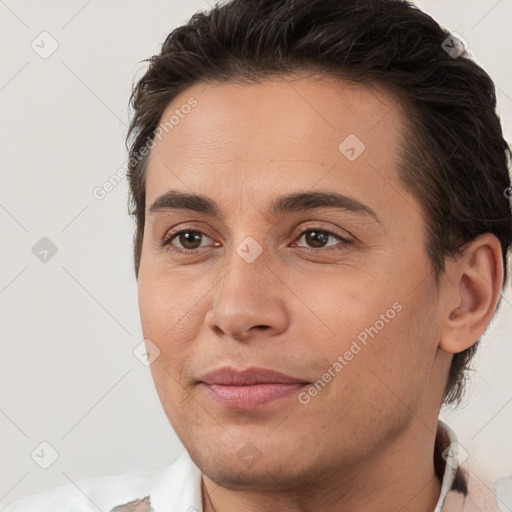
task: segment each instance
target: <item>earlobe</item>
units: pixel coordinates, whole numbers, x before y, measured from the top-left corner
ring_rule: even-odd
[[[467,245],[462,256],[447,267],[447,271],[451,274],[448,281],[451,289],[446,291],[448,296],[453,297],[446,305],[445,319],[440,342],[440,348],[450,353],[457,353],[465,350],[477,342],[488,326],[494,314],[501,290],[503,279],[503,265],[500,241],[489,232],[481,235]]]

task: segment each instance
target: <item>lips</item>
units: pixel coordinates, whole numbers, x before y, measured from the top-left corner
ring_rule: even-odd
[[[278,399],[288,398],[308,383],[304,381],[270,369],[252,367],[244,370],[239,370],[228,367],[223,367],[212,371],[203,376],[200,381],[208,397],[218,404],[229,409],[244,410],[261,408]]]

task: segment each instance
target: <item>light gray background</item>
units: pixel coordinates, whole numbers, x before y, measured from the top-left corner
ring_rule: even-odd
[[[198,10],[209,7],[203,0],[156,0],[133,2],[88,0],[53,1],[0,0],[1,69],[0,74],[0,171],[1,269],[0,284],[1,338],[0,375],[0,506],[20,497],[85,478],[165,465],[173,461],[183,448],[167,422],[147,368],[131,353],[142,339],[138,312],[136,283],[132,268],[132,224],[127,214],[125,180],[100,201],[91,193],[126,163],[124,141],[129,115],[127,104],[133,78],[140,77],[145,65],[138,62],[156,53],[168,32]],[[509,287],[501,310],[484,339],[478,359],[478,372],[473,379],[470,407],[442,413],[474,460],[485,467],[492,478],[512,474],[512,371],[512,294]],[[512,140],[512,80],[510,63],[512,0],[437,0],[416,3],[449,29],[459,32],[468,42],[471,53],[497,84],[500,111],[508,140]],[[42,31],[48,31],[60,46],[49,58],[43,60],[30,46]],[[60,456],[47,470],[41,468],[30,456],[43,440],[51,444]],[[57,254],[44,264],[31,251],[40,238],[47,237],[59,248]],[[50,457],[52,451],[43,447],[39,460]]]

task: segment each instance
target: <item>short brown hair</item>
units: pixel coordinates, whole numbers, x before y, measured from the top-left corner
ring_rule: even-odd
[[[166,39],[159,54],[150,58],[148,70],[133,88],[131,103],[134,113],[127,136],[129,154],[130,212],[137,219],[134,243],[135,272],[138,277],[145,220],[145,178],[147,155],[141,156],[141,150],[152,141],[163,112],[175,96],[195,83],[208,80],[223,82],[242,80],[255,83],[267,77],[309,70],[350,81],[377,84],[399,95],[411,126],[411,137],[403,143],[400,176],[424,208],[426,220],[425,249],[429,256],[436,281],[444,270],[445,258],[458,254],[481,233],[492,232],[501,243],[506,282],[508,253],[512,237],[512,219],[510,201],[509,148],[504,139],[496,108],[495,87],[490,77],[463,51],[459,56],[447,51],[446,41],[452,49],[457,42],[430,17],[408,2],[396,0],[233,0],[216,6],[209,11],[195,13],[188,23],[173,30]],[[457,403],[462,396],[466,371],[477,346],[476,342],[472,347],[454,355],[446,384],[445,403]]]

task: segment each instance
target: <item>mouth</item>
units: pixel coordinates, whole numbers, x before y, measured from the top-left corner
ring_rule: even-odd
[[[253,367],[243,370],[239,370],[228,367],[223,367],[212,371],[203,376],[199,382],[209,398],[219,405],[228,409],[239,410],[252,410],[261,408],[280,399],[289,398],[309,383],[273,370]]]

